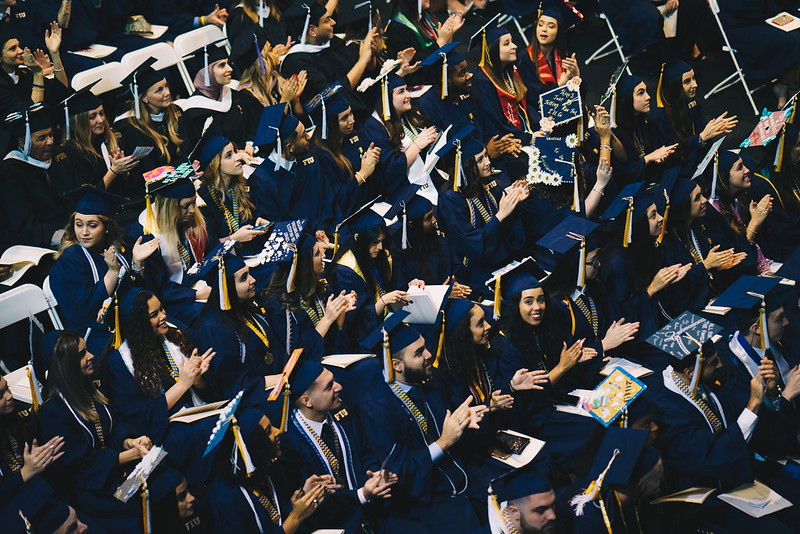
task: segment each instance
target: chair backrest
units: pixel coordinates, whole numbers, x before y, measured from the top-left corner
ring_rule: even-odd
[[[120,62],[111,62],[99,66],[76,73],[73,77],[71,84],[73,89],[79,90],[98,80],[102,80],[97,85],[92,88],[92,92],[96,94],[101,94],[112,90],[121,87],[120,81],[124,78],[127,72]]]
[[[187,56],[206,45],[213,43],[225,38],[221,29],[213,25],[208,25],[187,32],[176,37],[173,43],[174,50],[178,57],[178,69],[187,91],[190,96],[195,90],[193,78],[188,71],[183,59]]]
[[[27,320],[30,314],[36,314],[47,311],[54,326],[59,329],[63,328],[60,319],[55,311],[54,306],[51,306],[42,289],[32,284],[23,284],[0,295],[0,328],[4,328],[19,321]]]
[[[152,66],[155,70],[161,70],[175,65],[179,62],[179,58],[173,47],[166,43],[161,42],[129,52],[122,57],[121,63],[126,72],[130,72],[136,67],[152,56],[157,59],[156,63]]]

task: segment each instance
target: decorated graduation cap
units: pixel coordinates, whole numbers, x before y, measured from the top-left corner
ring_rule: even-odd
[[[85,215],[98,215],[108,217],[112,217],[119,206],[127,202],[126,198],[108,192],[104,189],[89,185],[83,185],[83,186],[65,193],[64,194],[65,199],[75,203],[75,212]]]
[[[333,119],[350,107],[349,103],[340,92],[343,88],[339,82],[335,83],[325,88],[320,94],[316,95],[306,103],[305,107],[306,111],[314,117],[319,120],[320,136],[321,139],[328,139],[328,129],[329,119]],[[336,125],[338,121],[332,120],[333,124]]]
[[[234,440],[234,446],[231,457],[234,464],[238,464],[238,456],[240,453],[243,459],[247,476],[251,476],[255,469],[240,429],[235,413],[242,399],[244,391],[240,391],[222,410],[212,431],[203,454],[203,458],[207,456],[222,442],[229,427],[232,429]]]
[[[23,138],[23,153],[29,156],[32,140],[32,133],[53,127],[49,114],[49,107],[41,103],[36,103],[25,109],[10,113],[5,120],[6,124],[10,125],[13,134],[15,138]]]
[[[632,240],[632,231],[634,216],[637,207],[636,198],[641,189],[644,182],[635,182],[624,187],[610,204],[602,215],[599,220],[602,221],[617,219],[624,213],[625,217],[623,236],[623,246],[628,247]],[[643,206],[645,209],[651,204],[648,200],[647,206]]]
[[[432,66],[440,61],[442,62],[441,73],[441,98],[444,99],[449,95],[448,82],[448,65],[449,59],[448,54],[456,48],[461,42],[450,42],[440,48],[421,61],[421,66]]]
[[[603,493],[612,490],[614,486],[619,487],[633,486],[656,465],[660,457],[656,449],[646,444],[649,432],[645,430],[615,427],[609,427],[606,432],[603,440],[597,452],[593,465],[589,472],[591,476],[595,477],[584,492],[570,499],[570,504],[575,510],[577,516],[583,516],[585,505],[599,499],[601,507],[605,507],[605,502],[613,502],[603,498]],[[603,509],[603,515],[607,517],[607,511]]]
[[[68,141],[71,137],[70,126],[70,117],[89,112],[99,108],[102,104],[99,98],[92,92],[92,88],[102,80],[98,80],[74,93],[61,102],[64,108],[65,116],[65,137]]]
[[[575,154],[578,143],[578,135],[571,134],[563,138],[542,136],[533,138],[533,149],[529,154],[532,171],[527,178],[528,184],[543,184],[549,186],[559,186],[563,183],[573,183],[573,202],[572,207],[575,212],[580,212],[579,186],[575,164]]]
[[[176,168],[171,166],[165,166],[154,169],[145,174],[145,222],[143,229],[145,235],[159,232],[152,204],[154,195],[166,198],[181,199],[193,197],[196,193],[191,177],[195,174],[192,166],[188,163],[183,163]]]
[[[665,85],[669,84],[674,80],[681,77],[686,73],[694,69],[689,64],[681,60],[672,60],[662,64],[659,77],[656,93],[657,107],[662,108],[664,107],[664,100],[662,95]]]
[[[188,274],[197,275],[210,285],[218,287],[219,297],[219,309],[224,310],[231,310],[229,292],[236,289],[228,287],[228,273],[232,275],[246,266],[244,260],[232,253],[237,241],[230,240],[220,244],[213,250],[200,262],[190,268]]]
[[[534,466],[530,465],[513,470],[491,481],[488,490],[488,513],[490,530],[492,534],[511,534],[519,531],[510,521],[507,510],[508,504],[514,501],[533,495],[548,493],[554,489],[548,477]]]
[[[579,265],[577,282],[577,286],[582,288],[585,284],[586,240],[589,235],[599,224],[575,215],[571,215],[564,220],[541,238],[538,240],[537,244],[558,254],[565,255],[569,253],[575,246],[579,246]]]
[[[287,26],[293,37],[299,37],[302,45],[306,44],[310,25],[318,25],[320,20],[326,13],[326,9],[315,0],[296,0],[283,12],[282,19],[286,21]]]
[[[766,314],[781,306],[782,302],[776,299],[768,299],[769,294],[776,291],[781,279],[776,277],[766,277],[743,275],[732,284],[714,301],[714,305],[733,309],[737,311],[734,315],[752,317],[757,313],[760,332],[761,344],[760,348],[765,350],[770,348],[770,344],[768,332]]]
[[[372,207],[382,196],[379,195],[363,205],[350,215],[337,224],[334,230],[334,256],[338,251],[340,241],[345,242],[352,238],[358,232],[356,221],[365,216],[371,217],[369,213]],[[383,223],[382,217],[380,221],[372,221],[379,224]]]
[[[469,155],[464,155],[464,150],[465,140],[476,130],[472,125],[468,124],[463,128],[451,135],[447,141],[436,153],[437,158],[443,157],[452,150],[455,150],[453,177],[453,187],[455,191],[466,185],[466,181],[464,177],[464,157],[473,157],[483,149],[482,145],[478,152],[472,153],[476,148],[475,144],[480,145],[476,140],[470,142],[469,151]]]
[[[263,43],[260,43],[256,34],[242,33],[231,44],[231,53],[229,58],[229,62],[233,68],[235,76],[240,77],[257,61],[258,61],[262,75],[266,75],[266,67],[262,53]]]
[[[267,398],[268,406],[279,399],[282,395],[283,399],[280,428],[282,432],[286,431],[289,412],[289,405],[292,394],[293,384],[289,379],[298,363],[303,350],[301,347],[293,351],[282,371],[276,384]],[[302,390],[302,392],[306,391],[308,387]]]
[[[373,350],[380,345],[382,349],[382,355],[384,379],[388,383],[394,382],[394,372],[391,360],[393,354],[402,350],[418,340],[422,335],[414,328],[403,322],[411,314],[407,311],[401,309],[391,313],[378,328],[369,333],[361,342],[362,347],[368,350]]]
[[[502,13],[498,13],[476,32],[469,39],[468,49],[471,50],[477,46],[481,46],[481,52],[479,64],[480,68],[486,65],[492,66],[488,49],[489,45],[502,36],[510,32],[503,27],[497,25],[497,21],[501,17]]]
[[[149,57],[136,67],[126,76],[120,81],[120,85],[129,87],[133,96],[134,104],[135,117],[140,119],[141,113],[140,109],[141,103],[140,95],[144,93],[151,87],[165,78],[164,73],[157,71],[152,67],[158,60],[153,57]]]
[[[790,119],[794,119],[794,111],[797,104],[795,101],[790,107],[770,113],[765,107],[754,129],[746,139],[741,142],[740,147],[744,148],[762,146],[766,146],[778,137],[779,142],[775,149],[775,158],[773,164],[776,172],[780,172],[783,164],[783,155],[786,139],[787,122],[791,123]],[[793,131],[796,136],[798,130],[795,128]]]
[[[718,197],[716,192],[719,174],[720,152],[720,147],[727,136],[723,136],[714,142],[698,165],[692,177],[692,180],[702,176],[710,164],[712,171],[711,186],[710,188],[709,199],[717,199]]]
[[[265,107],[261,115],[254,140],[256,146],[270,145],[275,142],[278,159],[275,164],[274,170],[277,171],[280,167],[280,161],[282,158],[282,140],[291,138],[295,133],[299,124],[299,119],[293,115],[286,113],[287,107],[287,103],[281,103]]]
[[[608,109],[610,117],[610,125],[613,129],[617,127],[616,117],[617,113],[618,95],[618,91],[620,86],[620,82],[626,74],[626,69],[628,64],[628,60],[624,60],[626,61],[616,69],[612,75],[608,86],[605,92],[600,99],[600,105],[604,106],[606,102],[610,99],[610,105]],[[634,88],[630,88],[631,94]]]
[[[384,121],[391,120],[391,101],[390,96],[393,89],[407,84],[404,79],[394,73],[402,64],[401,60],[387,60],[384,63],[379,74],[374,78],[364,78],[357,88],[357,92],[363,93],[377,83],[381,84],[380,90],[378,94],[379,102],[380,107],[376,107],[376,111],[379,111]]]
[[[693,376],[691,385],[681,383],[681,387],[685,388],[685,393],[693,398],[697,397],[697,389],[704,359],[703,352],[710,348],[706,345],[722,328],[714,323],[687,310],[677,318],[650,336],[646,341],[650,344],[666,353],[679,362],[683,362],[689,357],[696,357]]]
[[[484,284],[494,291],[494,318],[499,318],[502,298],[512,298],[528,289],[540,288],[542,282],[549,274],[536,264],[532,257],[527,257],[520,261],[514,261],[492,273],[492,277]]]

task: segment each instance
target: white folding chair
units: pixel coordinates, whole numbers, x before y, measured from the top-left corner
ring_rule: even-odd
[[[709,0],[710,7],[724,42],[722,49],[730,55],[734,68],[734,72],[716,85],[709,92],[704,95],[704,99],[708,99],[709,97],[726,89],[740,82],[745,90],[746,95],[750,103],[755,115],[759,115],[758,109],[753,98],[752,94],[763,86],[757,87],[751,90],[748,85],[743,72],[736,57],[736,50],[732,48],[719,16],[720,9],[717,0]]]
[[[151,56],[158,60],[151,67],[156,70],[162,70],[172,66],[178,64],[180,60],[173,47],[167,43],[161,42],[129,52],[121,58],[121,63],[124,69],[129,72],[142,63]]]
[[[0,295],[0,329],[20,321],[28,319],[31,314],[35,315],[46,311],[55,329],[63,329],[63,325],[56,311],[54,299],[52,305],[42,289],[32,284],[23,284]]]
[[[123,79],[127,72],[120,62],[111,62],[76,73],[73,77],[71,84],[73,89],[77,91],[87,86],[96,81],[101,81],[91,89],[94,94],[101,94],[121,87],[120,81]]]
[[[47,276],[43,283],[42,290],[50,308],[54,311],[55,317],[58,319],[59,325],[61,324],[61,321],[56,310],[58,304],[57,300],[51,290],[49,276]],[[62,326],[56,326],[56,328],[63,328]]]
[[[184,59],[188,56],[204,46],[218,41],[225,38],[224,34],[220,28],[214,25],[208,25],[187,32],[176,37],[173,43],[173,47],[178,59],[178,68],[187,90],[190,95],[195,91],[193,80],[185,66]],[[229,44],[225,47],[229,51]]]
[[[612,55],[615,51],[620,57],[623,64],[628,60],[630,56],[626,56],[619,40],[618,36],[606,14],[601,11],[598,16],[605,21],[611,36],[611,39],[599,48],[585,60],[585,64],[588,65],[593,61]],[[631,72],[630,67],[626,67],[626,71],[630,76]]]

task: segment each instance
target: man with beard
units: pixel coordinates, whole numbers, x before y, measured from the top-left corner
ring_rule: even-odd
[[[283,450],[279,464],[287,472],[287,480],[294,474],[302,480],[316,473],[326,473],[334,478],[338,492],[327,497],[313,517],[309,518],[306,526],[311,529],[344,528],[347,533],[365,532],[362,524],[368,525],[374,532],[378,502],[368,504],[391,496],[391,486],[398,480],[396,475],[380,470],[377,460],[365,458],[359,445],[353,419],[343,407],[340,395],[342,388],[335,380],[332,372],[313,360],[297,364],[290,380],[294,407],[288,421]],[[363,469],[367,465],[375,466],[376,472]]]
[[[329,475],[308,477],[302,488],[291,493],[291,486],[273,476],[271,465],[280,455],[279,436],[281,431],[272,425],[268,417],[248,408],[239,417],[240,428],[232,424],[230,429],[244,436],[242,448],[233,431],[228,432],[219,446],[215,459],[216,476],[209,487],[206,496],[213,519],[215,534],[293,534],[305,519],[313,514],[326,495],[328,487],[335,483]]]
[[[382,329],[388,331],[392,370],[384,370],[391,379],[387,387],[378,384],[366,393],[359,404],[359,416],[368,450],[387,465],[387,469],[398,475],[398,483],[393,489],[385,526],[389,532],[407,532],[410,527],[420,532],[469,532],[480,528],[480,523],[466,495],[469,484],[469,477],[460,456],[459,445],[468,428],[476,429],[488,409],[485,405],[470,408],[472,395],[451,412],[446,400],[447,392],[435,390],[430,384],[422,384],[433,375],[433,358],[418,331],[389,317],[376,334],[382,338]],[[372,345],[369,340],[364,340],[364,346]]]
[[[494,534],[553,534],[557,531],[556,498],[550,480],[535,467],[526,466],[492,481],[489,491],[491,495],[489,505],[489,533]]]

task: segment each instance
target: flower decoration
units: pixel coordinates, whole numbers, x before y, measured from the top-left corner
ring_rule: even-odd
[[[566,136],[565,141],[567,147],[572,148],[576,148],[578,143],[578,138],[577,134],[573,133]]]
[[[553,128],[555,127],[555,123],[551,117],[543,117],[539,123],[540,129],[548,133],[552,132]]]
[[[571,90],[576,92],[579,91],[580,85],[582,81],[580,77],[576,76],[572,78],[567,82],[567,87]]]

